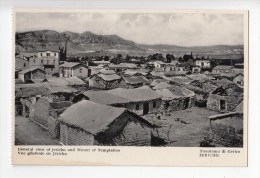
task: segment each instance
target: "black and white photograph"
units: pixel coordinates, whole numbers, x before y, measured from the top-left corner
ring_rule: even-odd
[[[148,12],[136,11],[94,12],[16,12],[14,24],[14,89],[14,145],[19,146],[37,145],[46,146],[114,146],[141,147],[213,147],[245,148],[246,130],[245,121],[247,102],[246,98],[248,61],[246,53],[245,13],[218,13],[208,11],[188,12]]]

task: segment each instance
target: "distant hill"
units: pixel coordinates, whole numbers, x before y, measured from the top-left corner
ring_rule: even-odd
[[[115,54],[119,53],[133,55],[147,55],[156,53],[160,53],[164,54],[170,53],[176,55],[183,55],[184,53],[188,53],[192,51],[194,55],[238,55],[242,53],[243,49],[243,45],[230,46],[228,45],[206,46],[201,46],[187,47],[172,45],[152,45],[138,44],[132,41],[124,39],[116,35],[97,35],[91,32],[76,33],[68,31],[60,33],[52,30],[42,30],[38,31],[32,31],[26,32],[16,33],[15,38],[16,52],[34,52],[38,50],[46,48],[59,50],[59,46],[63,47],[67,39],[68,41],[68,53],[71,55],[75,55],[79,54],[84,55],[84,53],[95,52],[105,51],[106,54]]]

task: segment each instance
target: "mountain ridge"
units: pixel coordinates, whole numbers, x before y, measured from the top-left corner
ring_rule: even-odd
[[[243,45],[223,45],[201,46],[182,46],[166,44],[157,44],[153,45],[145,44],[139,44],[132,41],[124,39],[117,35],[98,35],[90,31],[86,31],[82,33],[72,32],[70,31],[58,32],[54,30],[35,30],[37,31],[16,32],[15,37],[16,38],[15,43],[17,53],[21,52],[36,51],[43,48],[54,48],[58,49],[60,46],[64,46],[66,40],[68,40],[68,53],[75,54],[79,53],[83,53],[90,50],[98,51],[103,50],[113,53],[147,54],[160,53],[166,54],[167,53],[172,53],[181,54],[191,52],[199,54],[205,54],[205,55],[214,53],[214,55],[229,54],[241,54],[243,51]]]

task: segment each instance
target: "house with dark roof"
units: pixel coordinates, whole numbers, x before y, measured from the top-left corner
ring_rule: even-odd
[[[90,76],[89,71],[87,66],[81,63],[73,62],[66,62],[62,64],[59,67],[60,71],[59,69],[60,77],[65,77],[67,78],[75,76],[78,77],[86,77]]]
[[[90,145],[113,146],[151,146],[152,134],[152,127],[158,127],[151,123],[134,113],[124,108],[119,108],[100,104],[87,100],[83,100],[73,105],[64,111],[60,116],[60,142],[64,145]]]
[[[243,99],[243,88],[239,87],[235,84],[231,84],[224,87],[222,86],[218,87],[212,92],[210,94],[207,101],[207,108],[212,110],[225,112],[234,110]]]
[[[93,88],[103,89],[105,90],[109,89],[113,89],[119,87],[121,81],[121,77],[118,75],[112,70],[101,69],[98,73],[91,76],[89,80],[89,86]]]
[[[44,70],[36,66],[35,67],[31,67],[18,72],[18,80],[19,78],[22,82],[29,83],[33,83],[33,80],[39,80],[37,79],[43,80],[45,78],[45,74],[46,74]]]

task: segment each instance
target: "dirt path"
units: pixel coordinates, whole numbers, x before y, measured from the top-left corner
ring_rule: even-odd
[[[25,118],[21,116],[16,116],[15,121],[15,144],[20,145],[59,145],[59,143],[58,141],[53,139],[49,133],[44,129],[39,126],[33,122],[29,121],[28,118]]]

